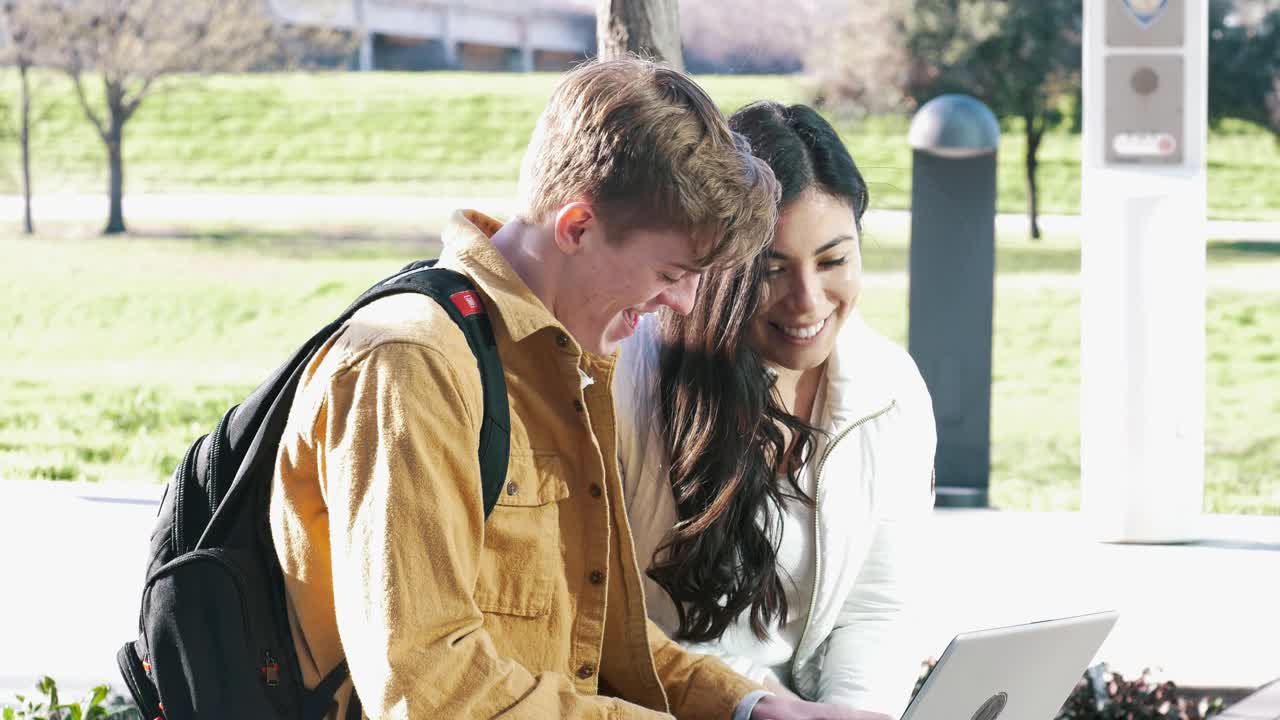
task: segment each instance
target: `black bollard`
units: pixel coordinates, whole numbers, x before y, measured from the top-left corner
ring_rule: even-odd
[[[908,138],[913,150],[909,284],[909,348],[932,395],[938,431],[936,505],[940,507],[988,507],[995,241],[996,157],[1000,127],[987,106],[970,96],[953,94],[937,97],[921,107],[912,120]]]

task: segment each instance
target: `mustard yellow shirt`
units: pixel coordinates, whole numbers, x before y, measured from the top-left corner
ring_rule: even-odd
[[[664,717],[729,719],[740,699],[759,687],[712,658],[687,654],[648,621],[619,478],[611,384],[614,360],[585,353],[488,241],[500,224],[477,212],[458,212],[445,232],[441,264],[473,278],[492,320],[509,392],[512,425],[508,482],[487,524],[483,518],[477,446],[483,410],[478,368],[461,332],[431,299],[409,293],[379,300],[358,312],[317,354],[298,387],[277,460],[270,511],[271,532],[285,578],[291,627],[305,682],[312,687],[345,656],[366,715],[376,718],[653,718]],[[348,680],[332,716],[344,718],[351,691]]]

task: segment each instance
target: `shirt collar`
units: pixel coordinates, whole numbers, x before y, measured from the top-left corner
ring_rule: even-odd
[[[858,312],[854,311],[849,316],[840,330],[826,369],[826,409],[828,421],[838,430],[850,423],[881,410],[895,399],[892,377],[893,368],[886,367],[875,335]]]
[[[533,293],[491,241],[491,237],[502,227],[502,223],[482,213],[472,210],[457,210],[452,215],[442,234],[443,248],[439,261],[440,266],[465,270],[479,288],[493,303],[492,311],[499,315],[513,341],[519,342],[538,331],[550,327],[568,333],[547,308]]]

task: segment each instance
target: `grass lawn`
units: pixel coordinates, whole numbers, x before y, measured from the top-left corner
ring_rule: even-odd
[[[126,183],[128,191],[171,192],[186,190],[411,193],[472,197],[510,194],[530,132],[558,74],[414,73],[343,73],[190,77],[169,80],[165,90],[147,99],[125,130]],[[1230,121],[1210,134],[1208,152],[1209,215],[1219,218],[1280,219],[1280,143],[1268,130]],[[34,181],[38,192],[105,190],[104,151],[79,108],[66,80],[47,74],[38,82],[38,111],[47,106],[47,118],[34,129]],[[835,119],[871,187],[874,207],[905,208],[909,204],[911,159],[904,118],[876,117],[856,121]],[[1040,153],[1041,210],[1047,213],[1078,213],[1080,136],[1056,131],[1045,138]],[[761,97],[790,102],[805,101],[809,94],[800,76],[706,76],[698,78],[726,112]],[[1017,120],[1004,129],[1000,153],[998,208],[1008,212],[1025,212],[1024,145]],[[0,143],[0,193],[18,192],[16,142]],[[13,98],[15,84],[11,73],[0,76],[0,87]]]
[[[290,351],[370,283],[412,258],[435,254],[435,245],[422,237],[386,237],[344,242],[286,233],[255,235],[209,229],[182,238],[138,237],[111,239],[47,236],[36,241],[0,235],[0,257],[21,259],[0,265],[0,330],[9,340],[0,349],[0,477],[158,482],[168,475],[191,439],[209,430],[225,408],[239,399]],[[1000,241],[994,366],[992,494],[997,506],[1019,509],[1068,509],[1078,507],[1078,291],[1061,280],[1078,270],[1078,250],[1071,238],[1054,238],[1034,247],[1017,237]],[[1274,376],[1280,356],[1280,284],[1270,291],[1210,290],[1208,313],[1207,511],[1280,514],[1280,387]],[[860,303],[871,323],[901,341],[906,333],[905,287],[891,274],[906,267],[903,238],[871,228],[866,253],[871,279]],[[1241,266],[1280,273],[1280,247],[1214,246],[1210,254],[1211,273]]]

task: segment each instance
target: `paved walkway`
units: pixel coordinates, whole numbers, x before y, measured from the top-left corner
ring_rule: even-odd
[[[956,632],[1111,608],[1119,609],[1122,618],[1098,656],[1126,675],[1150,666],[1163,666],[1168,678],[1185,685],[1255,687],[1280,676],[1280,622],[1276,591],[1280,570],[1280,518],[1205,516],[1202,531],[1214,541],[1184,546],[1105,545],[1089,540],[1088,525],[1078,514],[940,510],[930,535],[919,540],[929,549],[928,582],[933,591],[926,603],[923,637],[936,655]],[[66,688],[81,688],[105,681],[121,687],[114,661],[116,649],[135,634],[144,562],[160,487],[0,480],[0,575],[5,581],[0,597],[0,700],[30,689],[39,674],[51,674]]]
[[[499,215],[509,215],[515,208],[510,198],[478,198],[406,196],[366,196],[337,194],[225,193],[186,193],[178,194],[129,194],[124,198],[127,221],[168,224],[229,223],[263,226],[313,226],[378,223],[400,226],[438,227],[454,208],[475,207]],[[33,212],[37,221],[105,223],[108,199],[102,194],[51,194],[34,197]],[[1213,220],[1209,222],[1209,236],[1216,240],[1255,241],[1280,241],[1280,221],[1255,222]],[[881,228],[909,226],[910,211],[870,209],[866,223]],[[1040,215],[1041,228],[1047,233],[1079,233],[1080,217],[1073,215]],[[21,196],[0,196],[0,223],[18,222],[22,216]],[[999,229],[1014,232],[1026,232],[1028,222],[1025,214],[1001,214],[996,217]]]

